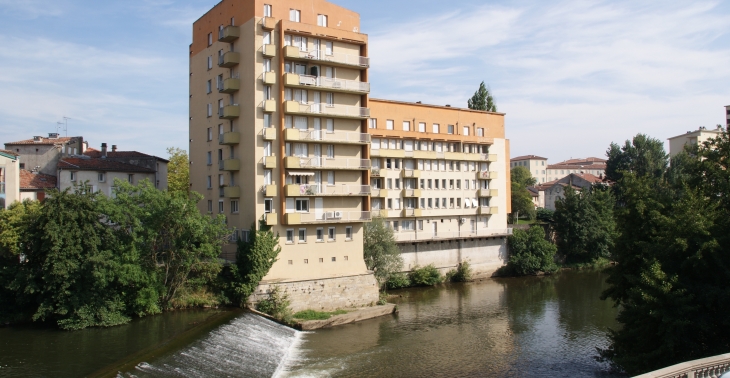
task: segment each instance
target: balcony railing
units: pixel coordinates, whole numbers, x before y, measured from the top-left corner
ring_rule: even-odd
[[[369,58],[356,55],[335,52],[328,54],[324,52],[316,50],[310,51],[301,51],[299,46],[287,46],[286,51],[286,57],[323,61],[333,63],[353,66],[357,66],[365,68],[369,67]]]
[[[370,93],[370,83],[354,80],[350,80],[318,76],[302,75],[290,74],[293,75],[298,76],[298,82],[291,83],[287,80],[287,84],[313,86],[336,90],[357,92],[366,93]]]
[[[487,180],[496,179],[498,175],[497,172],[491,171],[478,171],[477,174],[477,179],[482,179]]]
[[[371,162],[367,159],[343,158],[318,158],[298,158],[299,162],[299,167],[304,168],[322,168],[345,169],[369,169]],[[297,168],[295,167],[287,167],[290,168]]]
[[[482,237],[507,236],[512,234],[512,228],[506,229],[482,229],[445,232],[404,231],[396,232],[394,234],[396,241],[402,242],[406,241],[431,240],[441,240],[461,238]]]
[[[337,185],[311,184],[304,184],[298,185],[295,184],[291,185],[287,185],[287,195],[292,196],[355,196],[365,196],[371,194],[371,187],[366,185],[343,184]]]
[[[371,212],[367,211],[323,211],[321,212],[298,213],[299,214],[301,223],[321,223],[344,222],[356,222],[371,221]]]
[[[343,143],[352,143],[365,144],[370,143],[371,137],[369,134],[353,132],[339,131],[313,130],[301,130],[291,129],[291,132],[287,131],[288,141],[291,134],[293,140],[318,141],[324,142]]]
[[[684,362],[640,375],[633,378],[653,378],[698,377],[720,377],[724,373],[730,371],[730,353]]]
[[[301,103],[293,101],[287,101],[285,105],[285,111],[289,113],[300,113],[317,114],[357,118],[366,118],[370,117],[370,108],[335,104],[317,103]]]

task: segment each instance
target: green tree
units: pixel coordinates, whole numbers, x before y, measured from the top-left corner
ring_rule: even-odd
[[[664,150],[664,143],[660,140],[652,138],[644,134],[637,134],[631,141],[626,140],[624,146],[620,147],[617,143],[612,143],[606,153],[608,160],[606,164],[606,177],[612,181],[619,181],[623,174],[628,172],[635,173],[639,176],[643,176],[650,175],[656,177],[660,177],[666,170],[668,163],[668,156]]]
[[[496,104],[489,88],[485,84],[483,80],[478,89],[474,94],[471,99],[468,100],[468,108],[470,109],[488,111],[493,112],[497,112]]]
[[[532,220],[536,218],[536,212],[532,197],[527,187],[535,185],[536,181],[532,176],[530,172],[527,168],[519,166],[512,168],[510,172],[511,180],[511,199],[512,211],[513,213],[517,212],[521,215],[523,215]]]
[[[166,149],[169,156],[169,162],[167,167],[168,171],[168,191],[190,193],[189,160],[187,151],[176,147],[170,147]]]
[[[557,249],[555,245],[545,240],[545,233],[542,227],[534,226],[525,231],[517,229],[513,229],[513,234],[508,237],[509,254],[509,258],[507,266],[507,271],[516,275],[533,275],[539,272],[553,272],[558,269],[553,259]]]
[[[374,271],[375,277],[382,289],[392,274],[400,272],[403,266],[403,262],[399,249],[396,244],[392,229],[387,227],[384,220],[380,217],[376,217],[370,222],[365,224],[364,229],[364,259],[368,269]]]
[[[236,265],[231,267],[232,284],[230,288],[231,296],[236,304],[242,307],[246,305],[247,300],[276,261],[281,249],[279,245],[279,235],[273,233],[269,227],[260,222],[260,226],[258,230],[255,225],[251,226],[248,241],[239,241],[238,244]]]
[[[610,258],[616,235],[616,227],[613,210],[615,203],[611,191],[588,188],[578,192],[568,185],[565,190],[565,196],[556,201],[553,226],[557,235],[557,242],[558,252],[565,257],[567,263],[589,263],[601,258],[606,259]]]

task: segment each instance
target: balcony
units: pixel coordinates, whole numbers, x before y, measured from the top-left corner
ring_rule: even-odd
[[[285,129],[285,141],[302,141],[328,143],[355,144],[360,144],[362,145],[370,143],[371,137],[369,134],[353,132],[338,131],[314,130],[292,129]]]
[[[421,197],[421,190],[419,189],[403,189],[402,194],[403,197],[410,198],[417,197]]]
[[[366,159],[346,158],[341,158],[293,157],[285,157],[285,168],[290,169],[299,169],[303,168],[318,169],[332,169],[355,170],[366,170],[370,169],[370,160]]]
[[[219,108],[219,112],[218,114],[220,119],[225,119],[232,120],[238,118],[240,115],[240,109],[239,105],[235,104],[231,105],[229,105],[222,107],[224,108]]]
[[[368,196],[371,192],[371,188],[368,186],[351,184],[353,185],[344,184],[336,185],[300,184],[290,184],[285,187],[286,196],[292,197],[307,196]]]
[[[481,159],[482,161],[493,162],[497,162],[498,159],[496,154],[481,154]]]
[[[309,103],[305,104],[294,101],[286,101],[284,105],[285,112],[291,114],[298,114],[309,115],[313,114],[320,115],[327,115],[335,117],[344,118],[364,119],[370,117],[370,109],[362,107],[342,105],[335,104],[331,105],[323,103]]]
[[[382,148],[378,149],[372,149],[371,152],[371,156],[386,157],[401,158],[406,157],[406,153],[404,150],[394,149],[385,149]]]
[[[286,46],[284,50],[285,57],[292,60],[317,61],[322,61],[333,66],[354,67],[362,69],[365,69],[369,67],[369,58],[351,54],[337,53],[327,54],[321,51],[301,51],[299,46]]]
[[[499,178],[498,177],[498,173],[494,171],[478,171],[476,174],[476,178],[479,179],[490,180]]]
[[[273,226],[278,225],[278,217],[276,213],[265,213],[264,216],[264,220],[266,225],[269,226]]]
[[[275,72],[264,72],[261,77],[264,84],[269,84],[269,85],[277,83],[276,82],[276,76]]]
[[[226,171],[239,171],[240,169],[240,160],[236,159],[227,159],[219,161],[219,170]]]
[[[240,53],[230,51],[225,53],[221,56],[219,56],[219,61],[218,63],[219,67],[230,68],[235,66],[239,64],[240,60]]]
[[[240,140],[240,133],[236,132],[228,132],[223,134],[219,134],[219,144],[224,145],[232,145],[239,144]]]
[[[285,214],[285,221],[287,225],[309,224],[324,223],[349,223],[368,222],[372,220],[371,212],[367,211],[322,211],[320,212],[298,213],[289,213]]]
[[[276,140],[277,132],[276,128],[270,127],[268,128],[264,128],[262,131],[262,135],[264,140],[271,141]]]
[[[371,171],[371,176],[374,177],[382,177],[381,173],[381,169],[379,168],[372,168]]]
[[[272,113],[276,111],[276,104],[275,100],[264,100],[261,105],[264,112],[268,113]]]
[[[240,37],[240,28],[236,26],[229,25],[219,30],[218,42],[225,42],[229,43],[234,41]]]
[[[266,185],[262,186],[261,191],[266,197],[273,197],[277,195],[277,189],[276,185]]]
[[[417,151],[413,151],[413,157],[417,159],[438,159],[437,152],[433,151],[429,151],[415,150]]]
[[[421,174],[421,171],[417,170],[407,169],[402,169],[401,174],[402,178],[420,178]]]
[[[277,22],[275,18],[269,17],[263,17],[260,22],[263,29],[269,30],[273,30],[276,26]]]
[[[276,46],[272,44],[266,44],[268,45],[263,45],[260,50],[262,51],[263,56],[268,57],[275,57],[276,55]]]
[[[371,197],[384,198],[388,196],[388,190],[384,189],[371,188]]]
[[[496,207],[490,207],[487,206],[483,207],[479,207],[478,210],[478,214],[483,215],[494,215],[498,214],[498,208]]]
[[[262,162],[265,168],[269,169],[273,169],[276,168],[277,164],[277,160],[276,156],[267,156],[263,157]]]
[[[284,80],[286,86],[294,87],[307,88],[315,87],[325,89],[331,92],[344,92],[362,94],[366,94],[370,92],[370,83],[353,80],[349,80],[323,77],[322,76],[298,75],[300,74],[286,73]]]
[[[478,197],[494,197],[498,196],[498,189],[480,189],[478,192]]]
[[[219,92],[222,93],[233,93],[237,92],[240,88],[240,79],[234,78],[229,78],[224,80],[223,81],[223,82],[219,84]]]
[[[423,214],[421,209],[411,208],[408,209],[403,209],[401,213],[402,218],[403,217],[419,217]]]
[[[421,241],[440,240],[457,239],[481,237],[500,237],[512,235],[512,228],[506,229],[481,229],[446,232],[429,232],[419,231],[415,232],[411,231],[403,231],[395,233],[394,235],[397,242],[406,242]]]
[[[238,198],[242,195],[240,195],[241,192],[240,187],[236,186],[229,186],[221,188],[223,189],[223,197],[226,198]]]

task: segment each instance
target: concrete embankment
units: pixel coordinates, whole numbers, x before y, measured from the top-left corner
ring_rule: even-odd
[[[303,321],[295,324],[295,328],[305,331],[329,327],[351,323],[396,313],[396,305],[388,303],[389,304],[352,309],[348,309],[346,314],[335,315],[325,320],[315,320]]]

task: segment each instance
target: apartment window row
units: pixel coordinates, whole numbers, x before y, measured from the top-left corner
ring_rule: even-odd
[[[295,101],[304,104],[314,104],[311,106],[321,106],[322,104],[327,107],[331,107],[334,106],[335,100],[335,94],[332,92],[311,91],[313,96],[308,96],[308,90],[304,89],[299,89],[285,88],[285,101]]]
[[[490,198],[485,198],[467,197],[463,198],[459,197],[424,197],[422,198],[389,198],[385,199],[377,198],[372,198],[371,210],[375,211],[383,209],[391,210],[412,209],[418,208],[421,209],[461,209],[463,203],[463,208],[469,208],[486,207],[490,206]]]
[[[325,185],[328,186],[336,186],[335,177],[335,171],[315,171],[310,181],[310,176],[294,175],[287,175],[286,180],[286,184],[289,185],[293,184],[300,185],[309,185],[314,182],[314,189],[316,194],[316,190],[321,190],[321,187]]]
[[[387,227],[397,232],[401,232],[414,231],[417,226],[418,231],[424,231],[424,220],[413,221],[411,220],[402,220],[398,221],[385,221]],[[482,228],[488,228],[489,217],[480,217],[476,220],[472,219],[470,221],[471,230],[475,230],[477,226],[477,222],[482,225]],[[439,223],[439,219],[429,219],[425,221],[428,223]],[[444,223],[444,219],[440,218],[440,223]],[[454,221],[458,221],[458,219],[453,219]],[[434,232],[437,228],[433,228]]]
[[[372,168],[378,170],[382,168],[400,170],[398,169],[412,170],[435,171],[451,172],[470,171],[487,171],[489,167],[489,163],[483,162],[444,160],[403,159],[397,158],[371,158],[371,164]]]
[[[402,131],[417,131],[421,133],[426,133],[428,132],[436,134],[442,133],[451,134],[455,134],[455,125],[446,125],[446,129],[444,131],[440,124],[432,123],[430,129],[427,122],[418,122],[414,124],[410,121],[402,121]],[[484,137],[485,133],[484,128],[476,126],[462,126],[461,130],[461,134],[466,136],[473,135]],[[390,119],[386,119],[385,128],[387,130],[395,130],[395,120]],[[377,128],[377,119],[371,118],[369,122],[369,127],[374,129]]]
[[[287,142],[285,145],[285,156],[307,157],[320,158],[328,158],[332,159],[335,158],[335,145],[331,144],[321,145],[323,144],[312,144],[312,153],[310,156],[310,145],[306,143],[291,143]]]
[[[336,78],[337,71],[336,67],[326,66],[322,66],[318,64],[309,66],[304,62],[297,62],[285,61],[284,65],[284,69],[285,73],[291,73],[299,75],[305,75],[317,77],[322,77],[332,79]]]
[[[410,189],[433,190],[462,190],[460,189],[469,190],[489,189],[489,180],[464,179],[462,184],[462,179],[429,179],[389,178],[385,179],[381,178],[373,178],[370,183],[374,189]]]
[[[229,209],[231,214],[235,214],[239,213],[239,200],[229,200]],[[217,200],[217,212],[221,214],[225,213],[225,200]],[[212,214],[214,211],[214,200],[207,200],[207,211]]]
[[[481,154],[487,154],[489,151],[489,145],[483,144],[466,144],[454,142],[443,142],[425,141],[406,139],[387,139],[373,138],[371,142],[371,150],[388,149],[395,149],[409,151],[424,151],[447,152],[457,152]]]
[[[286,244],[304,244],[308,242],[307,228],[300,228],[296,229],[286,229]],[[316,228],[314,242],[325,242],[325,240],[329,242],[335,242],[337,237],[337,227],[334,226],[326,228],[326,235],[325,232],[325,227],[320,227]],[[344,235],[345,241],[353,241],[353,231],[352,226],[344,226],[345,233]]]
[[[309,38],[304,36],[287,34],[284,37],[284,46],[293,46],[298,47],[301,52],[308,52],[318,58],[322,54],[329,56],[334,55],[334,45],[333,41],[323,41],[317,38]],[[309,43],[311,39],[311,48]]]
[[[518,161],[514,162],[511,162],[510,165],[511,167],[518,166],[523,166],[527,167],[530,166],[530,162],[528,161]],[[536,165],[541,166],[545,166],[545,161],[539,161],[541,162],[536,162]]]

